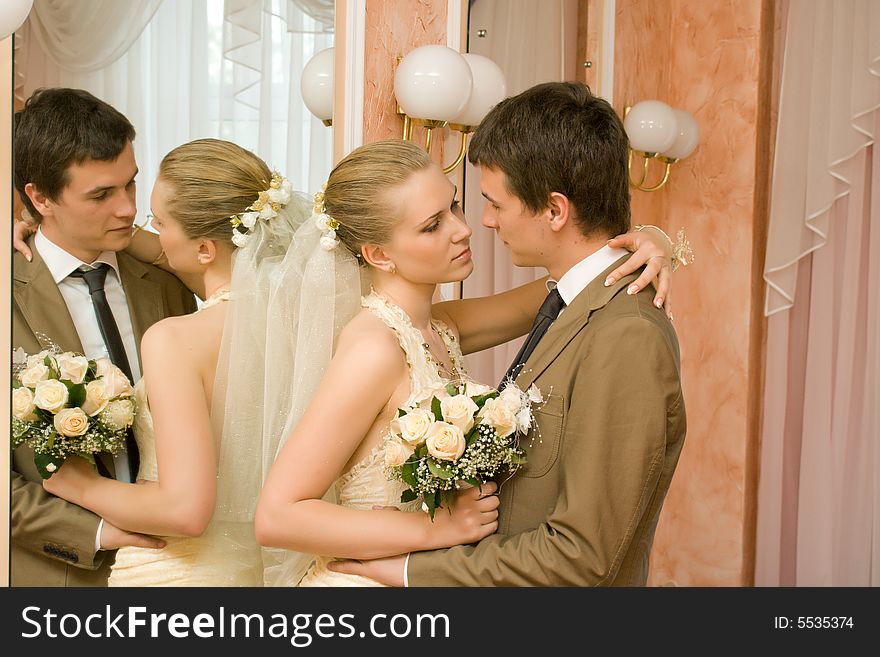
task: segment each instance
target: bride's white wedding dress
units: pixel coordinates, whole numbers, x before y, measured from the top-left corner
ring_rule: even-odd
[[[163,537],[167,545],[161,549],[124,547],[117,550],[108,585],[112,587],[205,586],[263,586],[263,576],[260,549],[256,542],[252,523],[224,522],[213,520],[201,537]],[[158,466],[156,456],[154,429],[143,377],[133,388],[138,410],[133,427],[140,457],[138,479],[158,481]],[[202,310],[228,297],[202,303]]]
[[[384,444],[380,444],[335,482],[338,504],[355,509],[370,509],[374,506],[394,506],[403,511],[417,511],[421,509],[421,499],[406,503],[400,503],[401,494],[406,488],[402,482],[388,480],[384,471]],[[362,299],[362,305],[376,315],[395,332],[408,363],[411,389],[406,405],[415,404],[450,381],[440,375],[435,364],[428,360],[421,333],[413,326],[407,314],[399,307],[374,292]],[[331,558],[319,556],[298,585],[306,587],[381,586],[381,584],[364,577],[333,572],[326,567]],[[444,341],[455,369],[463,374],[465,370],[460,346],[451,331],[442,322],[434,320],[433,325]]]

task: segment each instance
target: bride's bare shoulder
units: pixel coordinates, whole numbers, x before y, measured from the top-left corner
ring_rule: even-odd
[[[340,355],[358,355],[362,358],[369,353],[382,358],[392,358],[395,362],[400,360],[401,350],[399,342],[393,330],[389,327],[371,311],[364,309],[359,312],[344,328],[340,334],[337,345],[336,352]]]

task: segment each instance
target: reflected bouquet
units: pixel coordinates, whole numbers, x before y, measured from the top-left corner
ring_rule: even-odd
[[[51,477],[70,455],[79,455],[94,463],[93,454],[100,452],[116,453],[125,443],[126,432],[133,423],[135,411],[132,386],[125,374],[107,358],[91,360],[82,355],[53,349],[29,355],[19,348],[13,355],[12,402],[12,448],[25,443],[34,449],[34,463],[44,479]]]
[[[504,471],[513,471],[526,460],[518,440],[534,424],[533,405],[543,401],[540,393],[534,385],[526,393],[511,382],[502,391],[472,382],[459,384],[451,383],[415,406],[398,410],[398,417],[392,421],[385,434],[385,465],[388,478],[404,482],[407,486],[401,497],[402,503],[421,498],[432,520],[437,507],[448,506],[448,501],[462,482],[478,487]]]

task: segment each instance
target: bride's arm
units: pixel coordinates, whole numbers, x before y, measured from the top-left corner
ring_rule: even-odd
[[[463,353],[466,354],[497,346],[527,333],[547,293],[545,277],[505,292],[485,297],[442,302],[434,305],[432,314],[443,321],[459,334]],[[671,312],[669,293],[671,285],[671,260],[672,248],[666,235],[657,230],[645,230],[654,227],[646,226],[642,229],[614,238],[614,246],[626,248],[633,252],[632,256],[612,274],[618,279],[645,265],[645,269],[632,285],[634,292],[642,289],[656,278],[655,305],[666,305],[667,315]]]
[[[146,332],[142,341],[142,354],[149,401],[155,429],[156,451],[160,475],[158,483],[130,484],[99,476],[89,464],[80,459],[72,459],[50,478],[43,482],[49,492],[90,510],[121,529],[148,534],[198,536],[204,531],[213,513],[216,491],[216,461],[207,400],[200,369],[193,356],[198,350],[192,343],[191,331],[181,330],[179,317],[157,323]]]
[[[386,407],[401,379],[406,376],[406,365],[396,338],[386,328],[376,329],[360,315],[343,331],[335,354],[315,396],[271,467],[256,508],[255,529],[257,539],[262,545],[289,549],[311,554],[366,559],[475,541],[497,529],[497,498],[480,500],[469,512],[457,508],[451,513],[438,510],[433,523],[424,512],[407,513],[391,510],[358,510],[329,503],[321,499],[350,461],[377,418]]]

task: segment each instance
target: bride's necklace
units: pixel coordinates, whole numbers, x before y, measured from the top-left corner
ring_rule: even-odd
[[[221,302],[228,301],[230,297],[230,290],[228,286],[223,286],[206,298],[201,305],[201,309],[208,308]]]
[[[445,340],[440,336],[446,349],[451,369],[447,368],[444,364],[436,359],[431,351],[430,346],[427,341],[422,341],[422,346],[425,352],[426,358],[436,369],[440,376],[452,380],[457,380],[460,375],[455,363],[455,360],[449,347]]]

